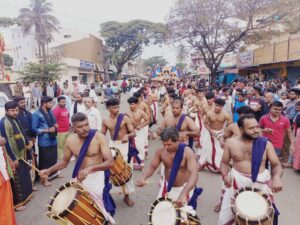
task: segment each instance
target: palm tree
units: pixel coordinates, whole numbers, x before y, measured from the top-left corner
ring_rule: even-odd
[[[24,34],[28,34],[34,30],[36,40],[38,45],[39,53],[39,57],[41,61],[45,64],[47,59],[46,54],[46,46],[53,38],[53,32],[58,32],[59,20],[51,14],[53,12],[51,3],[47,2],[47,0],[30,0],[31,2],[28,8],[23,8],[20,10],[20,14],[18,18],[19,23],[21,24],[22,30]]]

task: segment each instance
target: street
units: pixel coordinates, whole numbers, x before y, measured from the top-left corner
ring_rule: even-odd
[[[143,188],[136,188],[136,192],[132,197],[136,204],[131,208],[127,207],[124,203],[121,195],[113,195],[117,206],[117,211],[115,217],[117,224],[122,225],[146,225],[148,222],[148,212],[151,205],[156,199],[159,188],[158,184],[159,178],[159,174],[156,172],[153,177],[149,180],[149,184]],[[57,224],[46,216],[46,206],[50,197],[54,195],[57,188],[70,180],[71,174],[74,164],[72,161],[67,168],[63,172],[64,178],[59,178],[52,181],[52,187],[44,187],[38,184],[38,191],[34,193],[33,199],[26,205],[27,209],[21,212],[16,213],[18,223],[21,225],[44,225]],[[283,191],[275,195],[276,204],[280,212],[279,224],[288,225],[294,225],[299,224],[298,219],[300,204],[300,197],[299,193],[300,181],[300,174],[295,172],[291,169],[285,169],[283,177]],[[221,186],[221,176],[207,171],[199,172],[199,180],[198,185],[204,189],[203,193],[199,198],[197,211],[203,225],[213,225],[217,224],[218,214],[214,212],[214,207],[219,201]],[[156,149],[160,144],[160,140],[150,141],[150,159]],[[128,109],[127,99],[128,95],[122,96],[120,111],[123,112]],[[107,116],[107,112],[102,104],[99,108],[102,116]],[[134,171],[134,178],[135,182],[141,175],[141,172]],[[146,163],[146,168],[149,163],[149,159]]]

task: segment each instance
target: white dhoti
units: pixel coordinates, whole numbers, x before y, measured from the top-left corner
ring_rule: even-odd
[[[205,128],[204,123],[205,117],[203,116],[198,115],[199,118],[200,116],[200,119],[198,124],[195,124],[199,127],[200,131],[200,146],[203,146],[205,142],[204,137],[206,135],[204,135],[207,131],[206,126]]]
[[[144,167],[145,155],[144,138],[144,132],[141,128],[141,130],[135,130],[136,133],[136,137],[134,138],[135,142],[135,146],[139,153],[138,155],[142,163],[140,164],[142,165],[138,165],[137,161],[134,158],[134,168]]]
[[[153,117],[156,122],[158,121],[158,117],[159,111],[158,102],[157,101],[153,101],[153,103],[151,105],[151,109],[153,113]]]
[[[254,187],[261,190],[267,194],[269,197],[270,195],[271,201],[273,198],[273,194],[271,190],[270,185],[271,176],[269,170],[265,170],[261,173],[258,174],[257,181],[254,183],[252,182],[251,175],[245,174],[243,174],[232,168],[230,174],[230,175],[233,179],[233,184],[231,188],[226,188],[225,191],[223,198],[221,209],[219,216],[218,225],[228,225],[235,224],[234,221],[234,217],[231,208],[231,199],[234,195],[235,194],[235,190],[238,190],[244,187]]]
[[[143,138],[145,153],[148,153],[149,145],[148,132],[149,134],[149,127],[148,125],[146,126],[141,129],[143,133]]]
[[[99,207],[101,210],[105,218],[111,222],[109,223],[115,224],[115,222],[113,218],[111,216],[105,209],[103,201],[103,190],[105,186],[105,178],[104,171],[98,171],[90,174],[82,181],[82,185],[92,198]]]
[[[174,201],[175,201],[178,199],[186,184],[183,185],[179,187],[172,187],[171,191],[167,193],[167,197]],[[193,208],[192,206],[185,205],[181,208],[181,212],[185,212],[191,214],[192,216],[196,216],[196,212]],[[164,196],[164,190],[165,190],[167,186],[167,182],[164,180],[161,186],[159,191],[158,198],[160,198]],[[187,202],[189,201],[193,194],[194,189],[193,191],[192,189],[187,197]],[[188,219],[187,218],[186,214],[182,214],[181,217],[182,215],[184,219]]]
[[[199,165],[205,168],[206,168],[211,171],[215,172],[219,172],[220,168],[220,164],[222,159],[224,149],[223,151],[219,138],[223,135],[224,131],[225,130],[216,131],[212,131],[216,134],[212,136],[210,132],[207,129],[206,131],[203,135],[203,142],[202,149],[200,152]]]
[[[130,194],[134,192],[135,190],[134,182],[132,176],[131,179],[124,185],[120,187],[113,186],[112,192],[114,193],[125,194]],[[111,140],[109,144],[109,147],[113,147],[119,149],[125,161],[127,162],[128,158],[128,141],[127,143],[123,143],[120,141],[113,141]],[[131,168],[132,169],[133,169],[133,165],[132,160],[131,161],[129,164]],[[113,153],[114,155],[114,152]]]

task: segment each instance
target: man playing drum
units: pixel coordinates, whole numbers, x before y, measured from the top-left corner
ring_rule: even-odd
[[[145,154],[144,137],[145,133],[143,132],[143,128],[149,124],[150,117],[144,111],[139,108],[139,101],[138,99],[134,97],[130,97],[127,101],[129,105],[130,110],[126,113],[129,117],[135,129],[136,135],[135,142],[135,146],[136,148],[139,152],[139,156],[141,160],[141,164],[139,166],[134,157],[134,168],[138,170],[141,170],[144,166]]]
[[[282,190],[282,181],[281,183],[282,168],[273,146],[266,138],[258,136],[260,132],[258,123],[253,115],[248,114],[241,117],[238,121],[238,125],[240,129],[241,135],[232,138],[226,141],[223,157],[221,163],[221,172],[226,188],[227,186],[223,199],[218,224],[221,225],[234,224],[234,216],[231,210],[231,199],[234,195],[235,191],[248,186],[257,188],[261,190],[269,196],[272,201],[273,199],[272,192],[277,192]],[[266,161],[268,160],[272,167],[272,175],[266,168]],[[232,169],[230,171],[230,163],[231,159],[233,163]],[[278,217],[278,211],[274,206],[275,213]]]
[[[119,105],[120,103],[118,99],[110,99],[106,102],[106,106],[110,114],[109,117],[103,120],[102,132],[105,136],[108,129],[112,139],[109,144],[110,147],[114,147],[120,150],[123,157],[126,162],[128,161],[129,143],[130,139],[135,138],[135,131],[133,126],[128,116],[122,113],[119,113]],[[125,193],[124,201],[129,207],[133,206],[134,202],[129,198],[129,194],[134,192],[134,186],[132,178],[125,185],[121,187],[123,195]]]
[[[137,182],[137,186],[141,187],[145,185],[148,178],[151,177],[160,164],[163,163],[165,170],[164,175],[165,179],[160,189],[158,197],[167,197],[175,201],[179,208],[188,205],[192,206],[195,211],[196,207],[196,200],[198,196],[202,190],[198,188],[195,188],[197,183],[198,177],[197,165],[196,156],[191,148],[184,144],[179,142],[179,135],[175,127],[168,127],[161,132],[161,138],[164,146],[158,149],[155,154],[153,158],[149,167],[143,175]]]
[[[113,158],[104,136],[95,130],[90,129],[88,119],[86,115],[82,113],[77,113],[72,116],[71,120],[75,131],[76,132],[67,138],[64,151],[64,155],[61,161],[60,161],[50,168],[40,172],[40,176],[45,177],[52,173],[67,167],[73,154],[76,158],[76,163],[74,168],[72,177],[77,179],[82,185],[86,191],[90,194],[93,199],[102,210],[103,214],[113,225],[114,221],[108,212],[112,214],[114,213],[114,204],[112,199],[109,195],[109,172],[107,172],[113,165]],[[104,201],[104,199],[108,199],[111,201]]]

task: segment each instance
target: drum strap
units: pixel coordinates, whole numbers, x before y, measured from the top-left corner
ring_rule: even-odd
[[[78,177],[77,176],[79,171],[82,163],[88,150],[88,148],[93,138],[96,133],[97,130],[93,129],[90,129],[89,133],[82,146],[80,150],[80,152],[78,158],[74,167],[73,173],[72,174],[72,178]]]
[[[180,118],[179,119],[178,124],[177,122],[176,128],[177,132],[180,132],[181,127],[187,115],[186,114],[182,114]],[[194,148],[192,148],[193,146],[193,139],[194,138],[190,137],[189,138],[188,146],[192,149]]]

